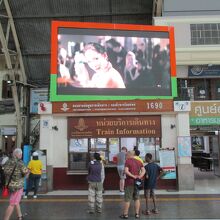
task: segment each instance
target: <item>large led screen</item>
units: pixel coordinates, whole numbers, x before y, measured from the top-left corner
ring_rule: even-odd
[[[52,28],[51,53],[51,73],[50,96],[50,101],[71,101],[94,100],[121,100],[144,99],[159,99],[157,98],[169,99],[176,96],[176,74],[174,44],[174,32],[172,27],[163,27],[139,25],[111,24],[97,23],[70,22],[52,21]]]

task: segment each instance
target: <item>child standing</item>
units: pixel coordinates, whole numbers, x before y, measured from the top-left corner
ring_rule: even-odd
[[[159,165],[152,161],[152,154],[148,153],[145,156],[145,161],[148,163],[145,166],[146,173],[144,181],[144,192],[146,203],[146,210],[142,212],[144,213],[142,214],[149,215],[150,215],[151,212],[155,214],[159,213],[156,204],[156,200],[155,191],[157,180],[158,179],[163,175],[163,171],[161,167]],[[150,212],[149,205],[149,199],[152,198],[153,204],[153,208]]]

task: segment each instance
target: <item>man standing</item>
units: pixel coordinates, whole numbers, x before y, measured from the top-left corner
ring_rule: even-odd
[[[102,211],[102,207],[103,197],[102,195],[103,185],[101,177],[101,175],[103,167],[101,162],[101,158],[99,153],[94,153],[94,158],[89,164],[88,171],[88,175],[87,179],[89,184],[88,195],[88,212],[89,214],[93,214],[96,210],[97,213],[101,213]]]
[[[146,204],[146,210],[142,213],[148,216],[151,212],[155,214],[159,213],[159,212],[156,205],[156,199],[155,192],[157,180],[161,177],[164,173],[163,169],[157,164],[153,161],[152,160],[152,154],[148,153],[145,156],[145,161],[148,163],[145,166],[146,173],[144,183],[144,192]],[[150,211],[149,206],[149,199],[152,198],[154,208]]]
[[[117,168],[119,176],[120,179],[119,184],[120,193],[124,194],[124,190],[125,176],[124,167],[125,169],[125,162],[127,149],[124,145],[121,150],[122,151],[117,154]]]
[[[129,151],[127,154],[127,159],[125,163],[125,172],[126,176],[125,183],[125,190],[124,205],[123,214],[119,216],[120,218],[124,219],[128,219],[128,213],[130,205],[131,200],[133,199],[135,204],[135,218],[140,218],[139,209],[140,211],[140,199],[139,190],[135,186],[134,181],[135,183],[135,179],[142,179],[145,173],[145,170],[143,164],[139,161],[135,159],[134,158],[134,153],[133,151]]]

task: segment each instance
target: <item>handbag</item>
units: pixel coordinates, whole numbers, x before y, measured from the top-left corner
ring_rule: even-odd
[[[9,195],[9,190],[7,186],[3,186],[2,191],[2,198],[7,198]]]
[[[16,163],[13,169],[11,174],[10,175],[8,182],[6,186],[3,186],[2,192],[2,196],[3,198],[7,198],[9,195],[9,185],[11,181],[13,175],[17,165],[17,163]]]
[[[138,178],[134,180],[136,181],[134,182],[135,186],[138,190],[142,190],[143,188],[143,180]]]
[[[134,182],[135,188],[139,190],[141,190],[145,187],[143,187],[144,184],[142,179],[138,178],[136,178]],[[137,166],[136,162],[135,165]]]

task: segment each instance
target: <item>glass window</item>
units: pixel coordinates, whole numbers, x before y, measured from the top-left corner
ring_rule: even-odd
[[[109,163],[115,163],[117,159],[117,155],[119,152],[119,147],[120,143],[119,142],[119,138],[109,138],[109,157],[108,159]]]
[[[145,159],[146,152],[147,153],[151,153],[152,155],[152,159],[156,161],[159,161],[159,156],[160,142],[160,138],[139,138],[138,143],[138,149],[140,152],[140,156],[144,161]]]
[[[107,138],[91,138],[90,141],[91,145],[90,146],[90,158],[92,158],[93,153],[96,152],[100,153],[104,160],[108,161],[108,155],[107,142]]]
[[[215,23],[210,24],[206,23],[208,24],[192,24],[190,25],[191,37],[191,44],[194,45],[204,45],[219,44],[220,35],[219,34],[219,24]]]
[[[88,162],[88,139],[70,139],[69,142],[69,170],[87,170]]]

